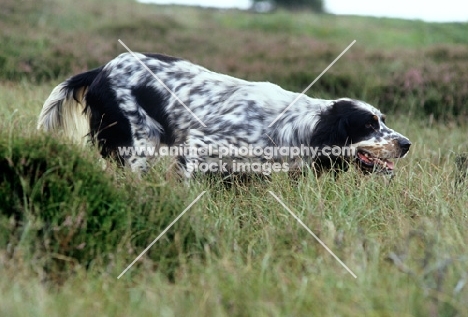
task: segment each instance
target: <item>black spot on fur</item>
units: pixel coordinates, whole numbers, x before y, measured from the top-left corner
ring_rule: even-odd
[[[378,121],[373,118],[374,114],[365,109],[360,108],[352,100],[339,100],[332,106],[320,114],[320,118],[311,137],[310,146],[321,148],[325,146],[336,146],[343,147],[374,137],[379,127]],[[347,171],[349,167],[349,158],[345,157],[329,155],[321,155],[314,160],[313,169],[320,174],[328,170],[333,172],[336,177],[337,173]]]
[[[147,114],[149,116],[159,123],[163,127],[163,132],[161,136],[161,143],[165,144],[170,145],[174,144],[175,140],[174,128],[170,121],[169,122],[169,117],[165,110],[165,106],[167,103],[167,97],[155,89],[151,87],[147,86],[137,86],[132,89],[132,94],[136,100],[139,106],[141,106]]]
[[[132,146],[132,138],[129,120],[119,107],[115,92],[110,83],[105,72],[101,72],[89,87],[86,97],[86,101],[87,105],[85,110],[90,116],[90,134],[93,141],[97,141],[103,157],[118,157],[117,148],[121,146]]]
[[[93,82],[101,72],[103,68],[103,66],[77,75],[72,77],[67,80],[66,85],[67,88],[73,89],[81,87],[86,87],[92,84]],[[78,100],[76,95],[74,94],[73,98],[78,102],[81,102],[81,100]]]
[[[162,61],[162,62],[171,63],[176,62],[182,60],[182,59],[175,57],[161,54],[153,53],[144,53],[144,55],[150,58],[156,59]]]
[[[378,122],[373,119],[373,114],[367,110],[359,107],[352,101],[345,100],[341,100],[320,114],[320,118],[311,138],[311,145],[319,147],[328,146],[344,146],[370,138],[379,128]]]

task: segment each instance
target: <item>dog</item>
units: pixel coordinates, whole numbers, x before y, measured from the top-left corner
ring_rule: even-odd
[[[315,99],[302,94],[291,92],[269,82],[252,82],[214,72],[183,59],[159,54],[123,53],[103,66],[74,76],[58,85],[45,102],[38,120],[38,128],[47,131],[61,131],[66,136],[80,142],[88,139],[97,144],[103,158],[114,157],[137,173],[145,172],[148,167],[148,151],[140,149],[153,149],[157,152],[165,148],[184,147],[196,150],[180,151],[174,158],[177,174],[189,180],[201,165],[219,161],[220,153],[224,154],[223,171],[235,172],[236,164],[256,163],[264,165],[271,162],[284,171],[302,170],[306,167],[312,167],[317,170],[347,170],[349,165],[356,165],[362,172],[392,174],[394,170],[392,159],[404,157],[408,153],[411,143],[408,138],[386,126],[385,117],[378,109],[362,101],[345,98],[334,100]],[[261,152],[225,152],[226,148],[231,149],[252,148],[256,149],[289,148],[314,149],[314,155],[301,153],[294,156],[280,152],[267,157]],[[329,150],[334,147],[347,148],[353,150],[344,154]],[[212,152],[199,151],[208,147]]]

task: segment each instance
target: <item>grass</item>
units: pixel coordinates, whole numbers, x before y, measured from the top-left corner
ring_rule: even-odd
[[[468,296],[466,285],[468,194],[465,180],[466,167],[459,158],[468,152],[466,117],[467,65],[466,24],[435,24],[394,20],[278,12],[267,16],[230,11],[199,10],[176,7],[153,7],[125,1],[99,2],[83,1],[78,11],[72,1],[7,1],[0,11],[2,32],[0,103],[0,288],[0,315],[5,316],[147,316],[466,316]],[[350,96],[372,102],[387,111],[389,125],[409,137],[413,143],[410,155],[397,163],[397,175],[390,181],[381,177],[364,177],[353,170],[335,180],[329,174],[317,179],[310,175],[294,184],[283,175],[273,175],[272,182],[256,181],[227,189],[214,180],[199,178],[189,186],[165,180],[166,162],[157,163],[143,180],[108,163],[104,171],[94,148],[77,148],[35,131],[36,118],[45,99],[56,84],[71,74],[101,64],[124,50],[117,42],[118,37],[135,50],[156,51],[186,57],[213,69],[250,79],[268,80],[300,92],[355,38],[359,42],[314,86],[310,94],[322,97]],[[118,281],[118,276],[169,223],[205,189],[207,193]],[[271,190],[357,275],[356,280],[269,194]]]

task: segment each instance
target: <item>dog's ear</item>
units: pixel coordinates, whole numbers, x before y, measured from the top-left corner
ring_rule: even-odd
[[[347,117],[343,116],[339,116],[327,129],[328,133],[326,134],[328,137],[324,145],[333,146],[346,146],[349,141],[349,121]]]
[[[329,111],[327,111],[320,114],[320,118],[315,127],[312,134],[310,144],[311,142],[311,146],[316,146],[320,147],[325,146],[344,146],[348,140],[348,129],[349,125],[347,116],[337,115]]]
[[[349,137],[349,126],[348,117],[341,116],[340,118],[336,128],[336,134],[334,142],[332,145],[336,145],[343,146],[347,145]]]

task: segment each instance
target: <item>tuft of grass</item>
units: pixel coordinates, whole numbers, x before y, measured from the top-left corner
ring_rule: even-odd
[[[159,232],[166,228],[175,216],[174,211],[182,210],[181,197],[166,187],[150,185],[140,185],[133,175],[126,177],[111,167],[103,171],[99,159],[88,150],[69,144],[64,144],[54,138],[42,135],[24,138],[14,133],[3,133],[0,138],[0,232],[0,248],[10,250],[4,254],[13,261],[31,261],[46,279],[60,282],[79,266],[87,268],[106,263],[113,266],[116,254],[125,253],[128,263],[136,250],[146,247]],[[155,247],[146,254],[148,258],[159,262],[158,267],[167,269],[168,277],[172,274],[170,269],[179,266],[179,253],[184,251],[187,245],[196,245],[200,243],[190,225],[178,225],[174,228],[184,234],[167,233],[165,239],[175,239],[179,241],[179,245]]]
[[[106,257],[108,253],[113,252],[113,248],[109,248],[128,226],[128,219],[124,217],[125,199],[118,191],[112,188],[108,179],[102,178],[96,165],[85,160],[79,152],[50,138],[23,138],[2,133],[0,145],[0,214],[3,234],[0,243],[3,248],[9,246],[11,256],[22,253],[26,259],[40,258],[38,266],[55,275],[61,268],[78,263],[85,265],[97,257]]]

